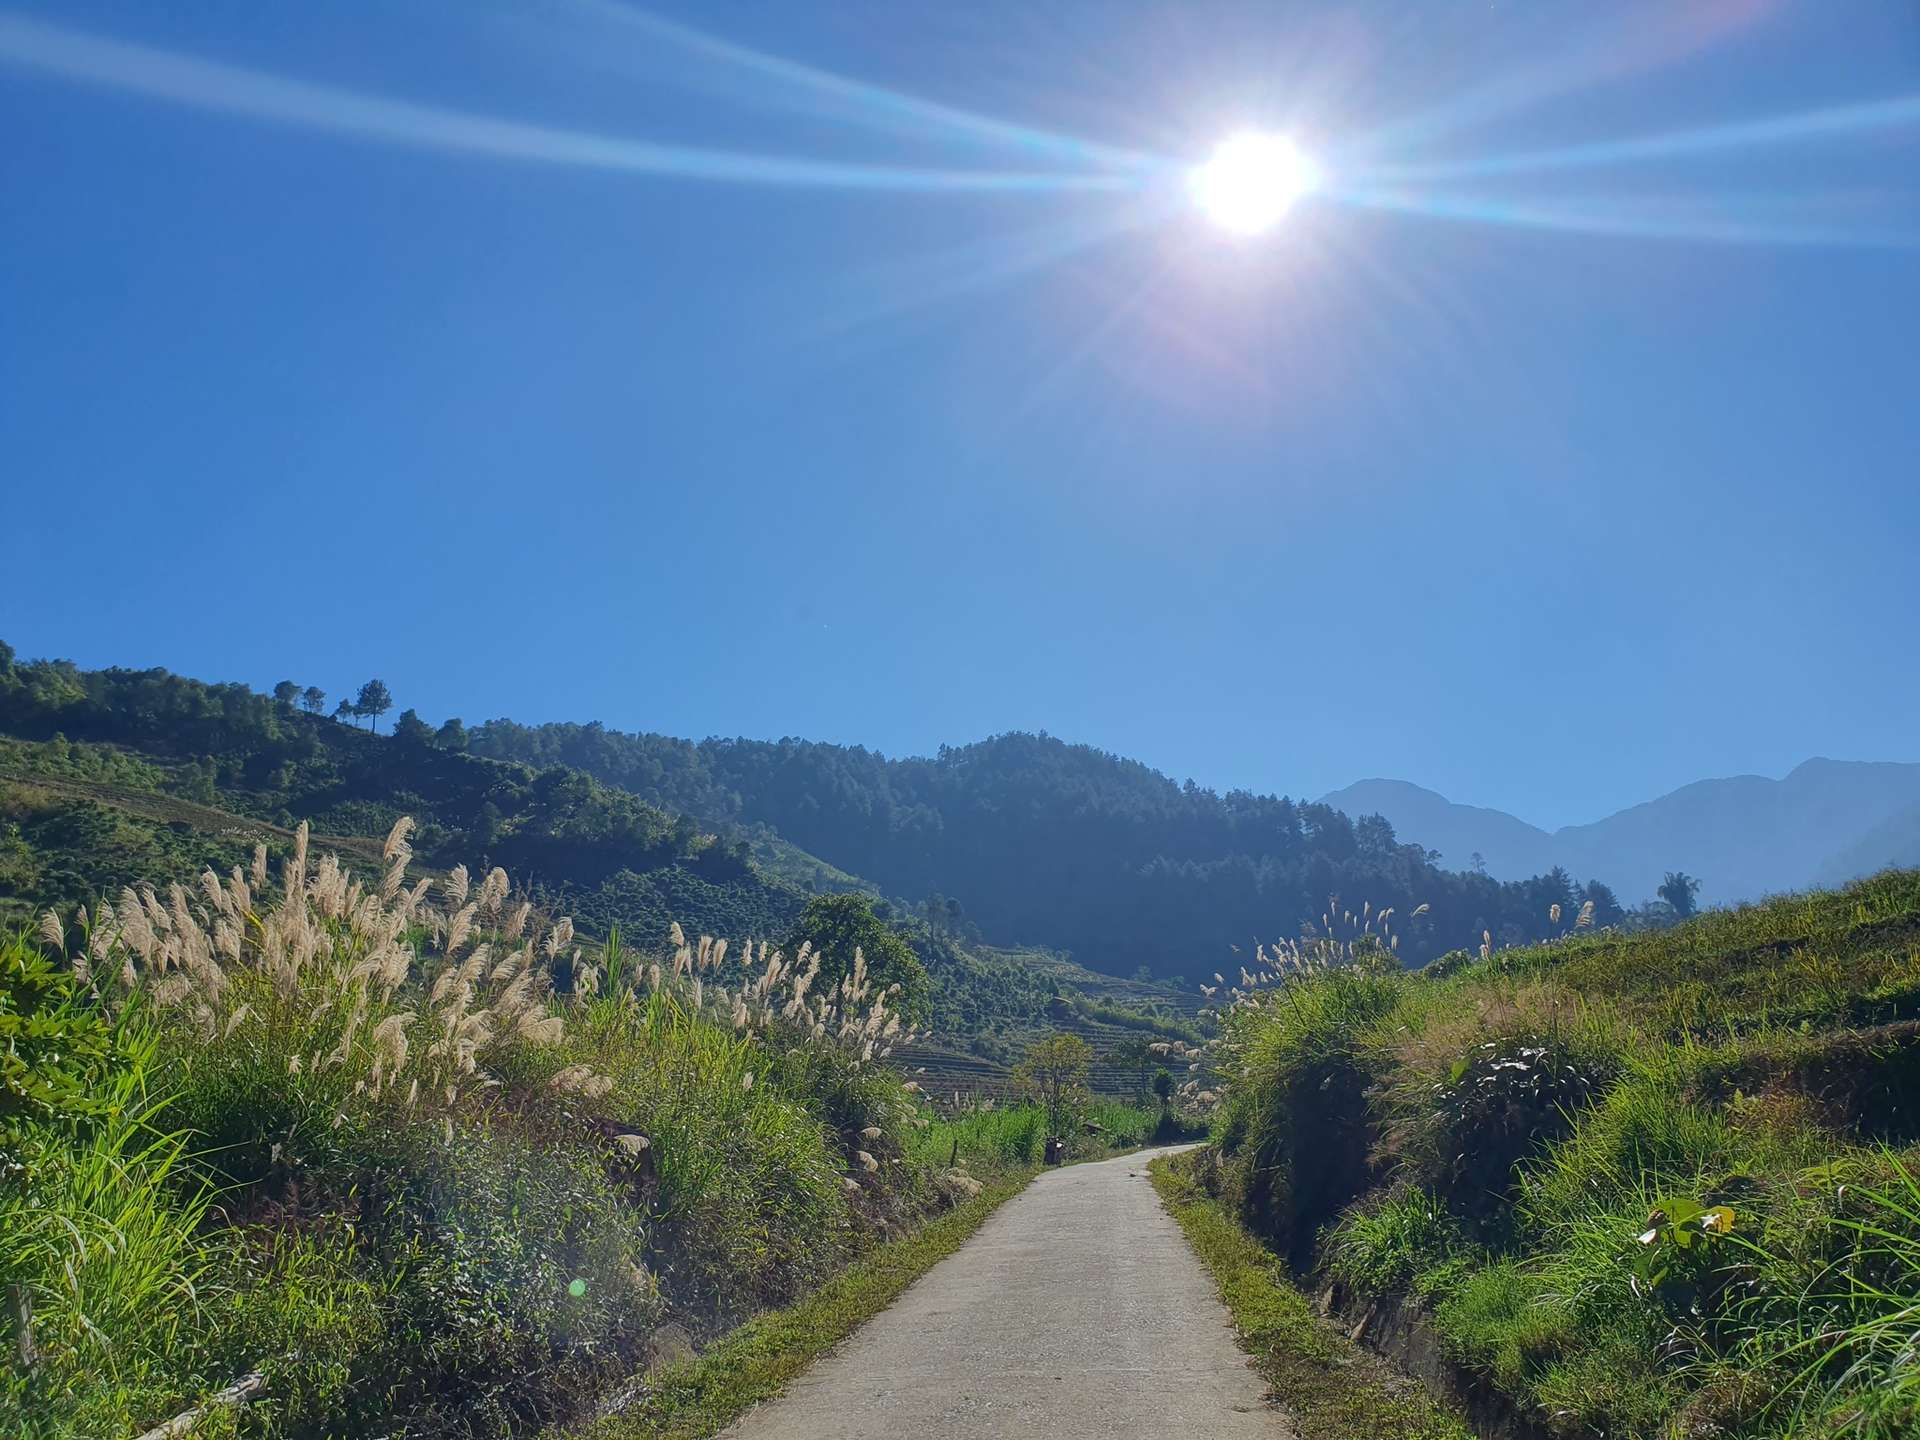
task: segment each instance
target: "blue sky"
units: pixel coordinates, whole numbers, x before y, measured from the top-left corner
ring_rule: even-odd
[[[1370,774],[1400,776],[1549,825],[1588,819],[1704,775],[1783,772],[1808,755],[1920,760],[1920,564],[1920,18],[1885,1],[1435,5],[738,3],[638,10],[605,1],[160,6],[70,2],[0,10],[0,459],[10,557],[0,634],[24,653],[340,691],[375,673],[427,717],[576,719],[683,734],[801,735],[914,753],[1016,727],[1092,742],[1208,784],[1312,795]],[[1264,237],[1224,236],[1185,203],[1184,168],[1245,127],[1289,131],[1322,162],[1325,186]]]

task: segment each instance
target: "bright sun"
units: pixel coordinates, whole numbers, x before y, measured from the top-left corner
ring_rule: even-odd
[[[1245,237],[1260,234],[1274,227],[1300,198],[1313,190],[1319,182],[1319,170],[1287,135],[1249,131],[1236,134],[1221,142],[1209,159],[1190,173],[1191,194],[1204,213],[1220,228]]]

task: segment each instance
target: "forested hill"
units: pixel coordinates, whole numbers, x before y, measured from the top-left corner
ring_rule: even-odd
[[[441,867],[483,859],[525,879],[538,895],[600,931],[617,922],[636,935],[663,936],[670,921],[717,934],[780,934],[807,899],[798,888],[753,866],[743,845],[700,833],[692,822],[575,770],[493,761],[438,744],[417,718],[391,735],[376,735],[241,685],[210,685],[159,670],[81,670],[65,661],[17,662],[0,644],[0,897],[42,904],[88,904],[124,883],[232,857],[272,832],[236,824],[247,819],[284,830],[303,820],[330,837],[377,839],[401,814],[415,817],[420,862]]]
[[[1512,883],[1439,868],[1420,846],[1402,843],[1379,817],[1355,820],[1327,806],[1237,791],[1221,795],[1105,752],[1041,735],[1009,734],[926,758],[890,759],[866,749],[800,741],[686,740],[565,723],[528,728],[502,719],[477,727],[466,737],[474,752],[538,765],[564,764],[711,826],[763,828],[895,895],[945,892],[991,937],[1068,949],[1081,963],[1114,973],[1201,974],[1230,967],[1230,948],[1324,924],[1332,896],[1337,910],[1394,907],[1404,960],[1415,964],[1456,947],[1537,939],[1570,927],[1588,898],[1600,925],[1618,919],[1621,909],[1604,883],[1578,886],[1562,871]]]
[[[530,880],[586,923],[653,935],[670,919],[717,934],[780,934],[811,892],[867,882],[889,896],[957,901],[940,925],[1005,944],[1049,946],[1107,974],[1201,977],[1233,968],[1232,949],[1392,906],[1404,961],[1414,965],[1452,948],[1537,939],[1570,927],[1588,898],[1600,925],[1620,915],[1611,891],[1555,872],[1517,883],[1446,870],[1377,817],[1354,820],[1325,805],[1178,784],[1141,764],[1041,735],[1011,734],[916,760],[814,742],[688,741],[581,725],[428,725],[406,710],[384,736],[320,713],[315,693],[206,684],[158,670],[82,670],[64,661],[17,662],[0,646],[0,736],[15,737],[0,769],[42,776],[36,796],[14,800],[12,852],[0,855],[0,888],[78,903],[111,877],[105,870],[43,875],[48,855],[99,860],[130,837],[108,838],[105,818],[75,811],[74,800],[164,796],[224,813],[347,836],[377,836],[401,813],[417,818],[422,861],[484,858]],[[123,831],[139,807],[118,803],[113,823]],[[34,868],[31,884],[6,880],[12,866]]]

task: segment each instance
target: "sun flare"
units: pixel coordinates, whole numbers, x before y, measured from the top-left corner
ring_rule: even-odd
[[[1315,189],[1320,180],[1318,169],[1287,135],[1249,131],[1236,134],[1221,142],[1207,161],[1190,172],[1190,188],[1197,205],[1214,224],[1233,234],[1253,237],[1277,226],[1298,200]]]

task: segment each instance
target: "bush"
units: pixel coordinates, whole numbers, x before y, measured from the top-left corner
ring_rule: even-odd
[[[1223,1068],[1228,1078],[1227,1098],[1216,1116],[1212,1134],[1223,1159],[1223,1182],[1228,1196],[1256,1232],[1286,1248],[1304,1264],[1319,1228],[1366,1187],[1374,1130],[1366,1098],[1368,1079],[1362,1060],[1362,1038],[1399,1005],[1406,982],[1401,975],[1341,967],[1293,980],[1262,1005],[1230,1013],[1226,1024]]]
[[[9,1364],[0,1368],[0,1433],[28,1436],[85,1435],[138,1431],[185,1385],[207,1373],[197,1334],[209,1250],[200,1232],[212,1194],[185,1174],[186,1135],[165,1125],[165,1100],[149,1094],[150,1050],[138,1037],[128,1037],[128,1063],[102,1082],[98,1120],[73,1130],[24,1126],[20,1147],[23,1175],[0,1189],[0,1294],[19,1286],[31,1306],[31,1338],[39,1362],[25,1372],[11,1363],[21,1337],[8,1335]]]
[[[673,936],[670,955],[641,967],[612,940],[596,960],[574,946],[570,922],[538,923],[501,871],[408,885],[407,824],[389,835],[384,875],[362,879],[329,855],[310,864],[304,830],[276,882],[260,849],[250,873],[204,874],[197,890],[125,890],[80,932],[104,993],[98,1000],[20,940],[5,954],[17,1034],[20,1065],[7,1074],[28,1185],[0,1192],[0,1283],[27,1287],[40,1362],[0,1382],[0,1430],[30,1435],[135,1433],[256,1366],[269,1374],[269,1394],[242,1417],[249,1431],[298,1437],[372,1433],[503,1437],[576,1416],[596,1389],[641,1361],[664,1314],[701,1336],[794,1296],[923,1210],[979,1188],[910,1154],[925,1122],[912,1087],[877,1062],[913,1034],[857,956],[839,984],[812,989],[820,967],[759,947]]]
[[[1347,1214],[1329,1236],[1325,1249],[1325,1266],[1333,1277],[1363,1293],[1376,1294],[1410,1285],[1418,1275],[1445,1263],[1463,1244],[1458,1227],[1434,1196],[1411,1187],[1393,1190],[1371,1206],[1363,1206]]]

